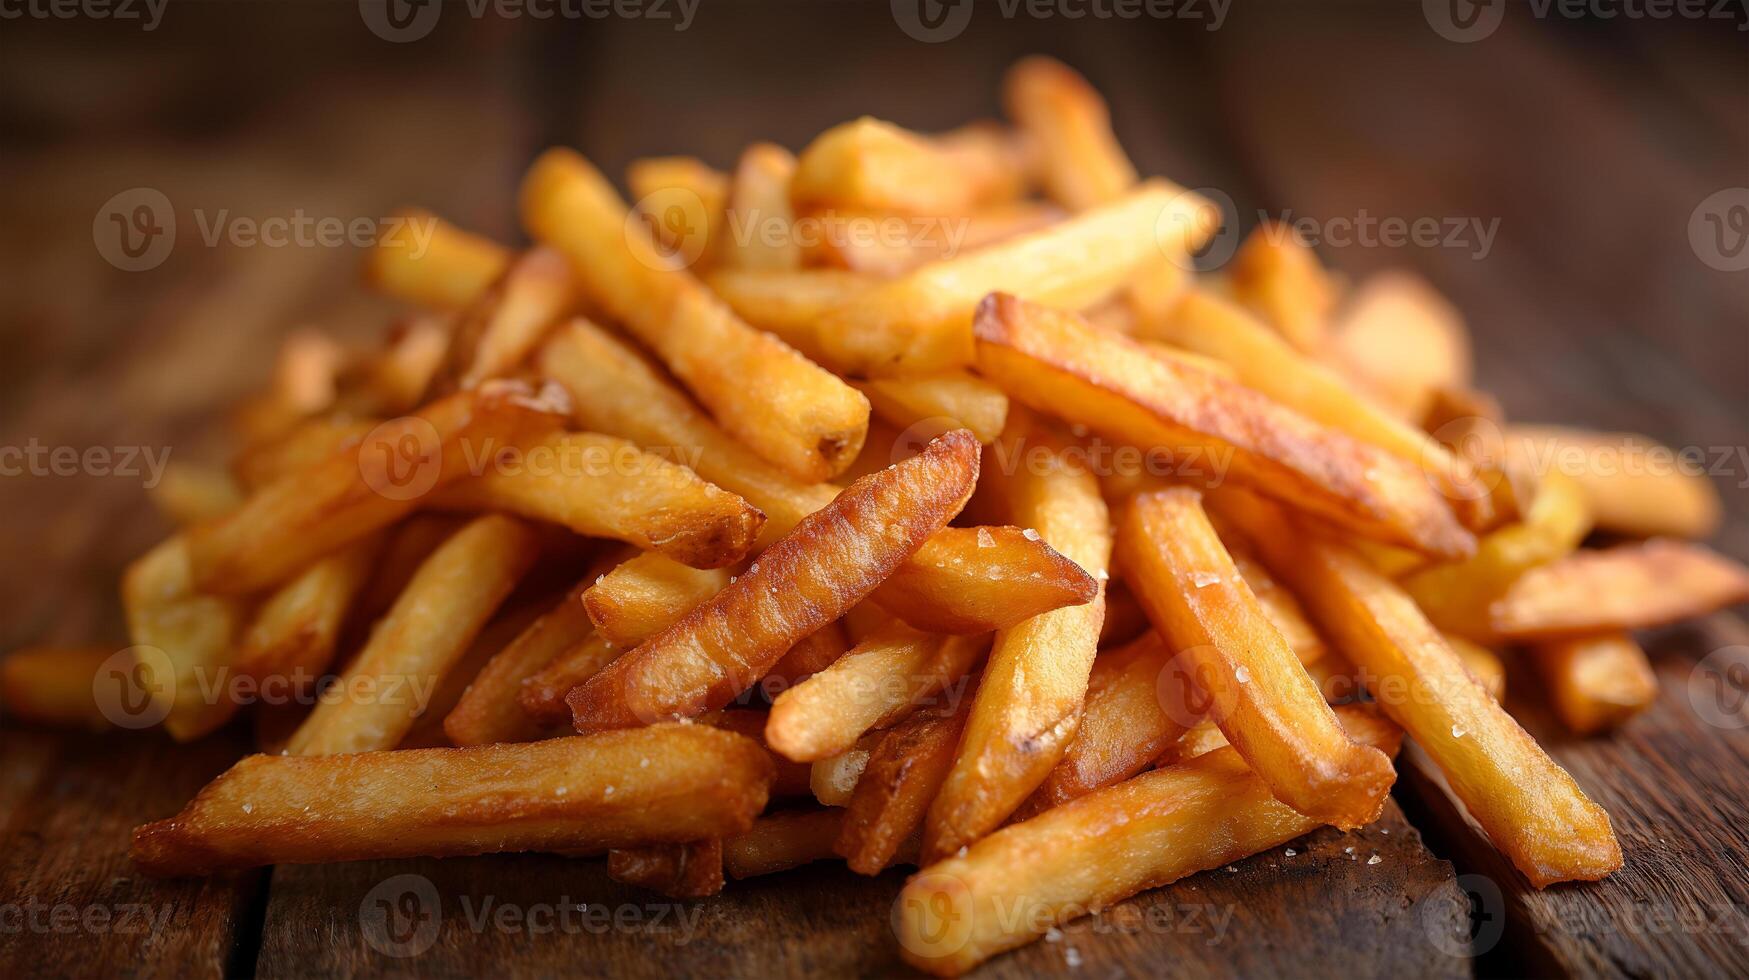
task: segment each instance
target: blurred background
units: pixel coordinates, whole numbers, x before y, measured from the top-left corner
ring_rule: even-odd
[[[1642,431],[1676,447],[1703,447],[1730,514],[1719,547],[1749,558],[1749,145],[1749,13],[1735,0],[1649,14],[1644,6],[1453,0],[1281,4],[1232,0],[980,0],[855,3],[838,0],[426,0],[263,0],[0,0],[0,447],[135,447],[197,461],[220,448],[223,409],[264,381],[281,335],[309,324],[362,340],[380,333],[394,309],[359,286],[359,251],[346,241],[264,244],[233,233],[272,219],[377,223],[399,206],[419,205],[502,241],[523,242],[512,205],[521,170],[546,145],[572,144],[614,175],[636,156],[685,152],[727,169],[747,142],[770,139],[797,150],[828,125],[865,113],[927,131],[999,114],[997,83],[1006,66],[1024,53],[1052,53],[1085,73],[1111,101],[1117,131],[1141,170],[1225,195],[1234,236],[1265,218],[1314,220],[1324,261],[1352,278],[1395,265],[1419,271],[1464,310],[1476,339],[1477,377],[1516,418]],[[0,646],[119,637],[114,574],[169,528],[145,503],[141,475],[25,474],[0,479]],[[117,255],[141,194],[156,192],[175,218],[162,252]],[[1438,241],[1388,242],[1361,230],[1389,219],[1438,227]]]

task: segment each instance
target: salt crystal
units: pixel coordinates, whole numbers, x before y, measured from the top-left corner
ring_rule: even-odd
[[[1453,738],[1462,738],[1466,734],[1465,730],[1455,724],[1451,729],[1451,734]]]
[[[968,849],[967,845],[963,845],[956,851],[956,857],[962,857],[966,856]]]
[[[555,795],[562,797],[568,794],[568,788],[564,786],[560,786],[555,789]]]
[[[1041,539],[1039,532],[1032,528],[1025,528],[1022,533],[1027,540],[1036,542]]]
[[[595,579],[595,584],[599,585],[604,581],[605,577],[605,573],[598,576],[596,580]]]
[[[611,796],[615,792],[615,788],[612,784],[605,787],[604,795]]]
[[[1376,865],[1382,862],[1382,858],[1376,853],[1370,857],[1366,863],[1369,865]]]
[[[648,768],[650,762],[649,758],[645,757],[640,759],[640,768]]]
[[[1193,583],[1196,588],[1205,588],[1217,584],[1221,581],[1220,575],[1216,573],[1204,571],[1196,571],[1193,576]]]
[[[988,548],[995,547],[996,543],[993,536],[987,527],[979,527],[977,533],[977,542],[979,548]]]
[[[243,813],[248,814],[252,813],[253,809],[253,805],[250,803],[244,803],[241,808]]]
[[[1236,668],[1235,675],[1238,683],[1243,684],[1247,683],[1250,679],[1250,672],[1244,665],[1240,665]]]
[[[729,584],[734,584],[737,580],[738,576],[732,575],[729,580]]]
[[[1061,941],[1063,934],[1059,928],[1055,927],[1050,927],[1043,938],[1048,942],[1054,943]]]
[[[1078,968],[1082,962],[1082,957],[1078,950],[1073,947],[1067,947],[1065,950],[1065,962],[1068,967],[1072,968]]]
[[[1238,870],[1236,866],[1230,864],[1224,869],[1229,873],[1237,873]]]
[[[1297,855],[1297,851],[1292,848],[1287,848],[1285,851],[1285,856],[1289,857],[1293,857]]]
[[[1353,854],[1355,850],[1354,846],[1345,847],[1344,852],[1346,854]]]

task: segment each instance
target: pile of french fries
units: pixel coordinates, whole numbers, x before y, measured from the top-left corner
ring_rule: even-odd
[[[1462,319],[1423,282],[1398,273],[1347,286],[1285,228],[1258,228],[1227,268],[1199,275],[1191,258],[1221,221],[1207,200],[1161,179],[1138,179],[1093,88],[1061,63],[1029,58],[1004,81],[1008,121],[925,136],[865,117],[828,130],[798,154],[756,143],[728,174],[686,157],[638,161],[628,176],[635,207],[576,152],[549,150],[527,172],[519,203],[533,246],[520,252],[438,221],[428,250],[387,239],[366,258],[368,282],[412,308],[379,349],[359,352],[303,332],[286,342],[272,385],[235,413],[239,449],[227,470],[178,467],[157,493],[182,530],[131,565],[122,584],[135,683],[171,737],[192,740],[229,723],[244,703],[217,676],[296,694],[252,711],[259,750],[213,781],[178,815],[137,829],[132,857],[150,875],[203,875],[268,864],[529,850],[605,858],[613,877],[680,897],[709,896],[734,879],[840,858],[859,875],[914,864],[894,919],[904,959],[946,976],[1143,890],[1283,844],[1322,825],[1356,829],[1380,817],[1403,736],[1415,741],[1478,825],[1534,886],[1601,878],[1623,863],[1609,818],[1501,706],[1505,656],[1533,663],[1554,714],[1578,734],[1611,730],[1657,697],[1655,673],[1630,634],[1749,599],[1749,570],[1698,545],[1720,519],[1711,485],[1694,475],[1538,467],[1541,449],[1617,445],[1626,437],[1511,424],[1472,382]],[[106,649],[19,652],[0,674],[11,715],[71,724],[115,724],[92,674],[115,657]],[[937,233],[871,240],[851,231],[892,221]],[[1592,530],[1646,541],[1582,549]]]

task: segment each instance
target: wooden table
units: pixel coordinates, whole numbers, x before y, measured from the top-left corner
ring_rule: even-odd
[[[652,21],[473,21],[453,11],[425,41],[389,46],[364,31],[352,4],[174,5],[149,36],[118,23],[7,21],[0,44],[0,130],[9,134],[0,199],[0,445],[165,447],[190,460],[219,451],[218,412],[264,378],[278,336],[308,322],[357,338],[378,331],[390,307],[355,288],[356,257],[344,248],[207,245],[203,224],[281,215],[372,217],[413,202],[510,241],[518,172],[542,145],[571,142],[612,170],[636,155],[686,151],[722,166],[755,137],[797,146],[826,125],[865,111],[925,130],[996,112],[994,83],[1013,56],[1048,50],[1083,68],[1112,98],[1117,126],[1142,169],[1229,195],[1246,230],[1258,217],[1434,219],[1496,228],[1490,239],[1430,248],[1324,244],[1325,259],[1352,276],[1404,264],[1429,277],[1466,311],[1478,343],[1479,374],[1515,417],[1637,429],[1676,445],[1739,450],[1749,427],[1749,277],[1709,267],[1689,242],[1690,213],[1714,191],[1749,184],[1749,56],[1729,23],[1542,21],[1514,6],[1495,35],[1472,45],[1443,40],[1411,4],[1232,8],[1217,32],[1203,22],[1004,21],[987,6],[955,42],[921,45],[897,32],[885,4],[708,4],[686,32]],[[608,881],[599,863],[530,856],[276,869],[225,880],[158,882],[136,877],[124,856],[130,827],[171,813],[249,745],[242,728],[184,747],[156,735],[76,736],[5,727],[0,737],[0,975],[414,975],[792,976],[902,973],[888,922],[901,874],[866,880],[829,866],[734,885],[718,900],[681,905]],[[1078,968],[1094,975],[1451,975],[1536,973],[1734,975],[1749,959],[1749,733],[1702,722],[1689,686],[1698,657],[1749,637],[1740,620],[1726,617],[1648,638],[1665,691],[1656,705],[1612,739],[1562,738],[1532,704],[1514,706],[1617,824],[1628,867],[1605,883],[1532,891],[1469,830],[1440,792],[1408,762],[1387,818],[1355,835],[1329,832],[1139,897],[983,968],[1008,977]],[[168,530],[144,502],[139,476],[0,477],[0,650],[35,642],[119,642],[114,586],[119,567]],[[113,193],[145,185],[176,202],[179,242],[161,267],[133,274],[108,266],[93,246],[91,218]],[[1730,517],[1718,546],[1749,559],[1749,468],[1735,455],[1718,478]]]

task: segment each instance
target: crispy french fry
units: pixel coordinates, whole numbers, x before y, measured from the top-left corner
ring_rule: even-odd
[[[563,403],[515,382],[496,381],[437,402],[410,416],[377,426],[356,448],[333,453],[304,469],[283,476],[253,494],[240,509],[214,523],[191,530],[187,547],[196,585],[204,591],[222,594],[250,593],[282,583],[312,561],[409,513],[435,488],[468,475],[470,468],[504,445],[514,445],[529,434],[558,426]]]
[[[436,683],[451,669],[537,556],[539,539],[527,527],[508,517],[492,515],[477,519],[450,538],[422,564],[395,605],[375,627],[369,642],[338,680],[343,696],[321,701],[291,740],[287,750],[294,755],[323,755],[393,749],[424,710]]]
[[[1511,425],[1505,432],[1508,457],[1525,463],[1536,473],[1558,472],[1577,481],[1599,529],[1637,537],[1665,536],[1703,539],[1716,532],[1723,514],[1716,490],[1697,462],[1644,436],[1628,433],[1602,433],[1567,427],[1540,425]]]
[[[276,439],[246,447],[233,459],[232,472],[245,490],[257,490],[288,474],[310,466],[343,449],[356,446],[382,422],[377,419],[357,419],[328,416],[308,419],[298,424]]]
[[[744,150],[735,171],[729,198],[727,224],[730,234],[724,249],[724,264],[731,268],[793,270],[801,265],[801,248],[793,226],[795,217],[790,202],[790,185],[797,166],[796,158],[782,147],[768,143],[755,143]]]
[[[1223,474],[1366,535],[1441,555],[1467,554],[1475,539],[1458,523],[1444,499],[1414,464],[1317,424],[1251,390],[1189,366],[1147,356],[1133,341],[1116,334],[1095,330],[1073,315],[997,294],[981,305],[977,320],[979,370],[1017,400],[1133,444],[1201,454],[1223,466]]]
[[[466,648],[430,687],[421,712],[395,748],[408,749],[452,746],[456,744],[447,734],[443,724],[460,704],[472,686],[496,656],[527,630],[547,610],[548,596],[509,599],[474,636]],[[536,735],[547,737],[572,734],[561,726],[549,726]]]
[[[94,685],[103,683],[98,673],[116,654],[116,649],[104,646],[74,647],[45,647],[15,650],[0,660],[0,706],[8,719],[18,719],[30,724],[99,731],[113,727],[115,723],[105,712],[94,691]]]
[[[627,167],[627,183],[635,202],[633,215],[652,235],[662,255],[684,265],[702,269],[714,263],[724,249],[722,230],[731,188],[731,177],[688,155],[636,159]]]
[[[140,871],[157,876],[208,874],[257,866],[417,856],[445,856],[517,851],[588,853],[658,842],[680,843],[744,833],[765,804],[772,770],[768,755],[750,740],[703,725],[662,725],[636,730],[518,744],[379,752],[330,756],[248,756],[212,782],[176,817],[136,829],[131,856]]]
[[[236,509],[244,500],[243,491],[234,477],[222,469],[171,462],[165,466],[160,480],[147,492],[159,511],[181,526],[190,526],[221,517]]]
[[[1005,423],[1008,409],[1008,397],[990,384],[964,371],[951,371],[942,373],[901,378],[872,379],[855,385],[868,398],[874,412],[896,427],[908,430],[930,421],[942,428],[965,428],[971,430],[981,443],[989,444],[999,436]]]
[[[490,659],[443,721],[443,730],[453,745],[463,746],[535,740],[547,727],[524,711],[519,700],[525,682],[589,637],[594,630],[581,600],[581,593],[591,579],[587,577],[566,593],[552,609],[540,616]]]
[[[947,854],[993,830],[1021,806],[1061,759],[1075,734],[1104,615],[1103,591],[1112,544],[1108,512],[1096,479],[1060,439],[1033,419],[1020,417],[1002,440],[1016,453],[1023,445],[1045,449],[1044,457],[1003,475],[1010,509],[1017,522],[1035,528],[1047,543],[1088,572],[1101,587],[1091,602],[1040,614],[997,634],[952,771],[931,807],[921,850],[925,861]]]
[[[1149,181],[1110,203],[1045,228],[976,251],[924,265],[902,277],[854,297],[851,302],[827,315],[818,327],[818,340],[835,366],[854,373],[911,374],[966,365],[973,361],[971,321],[978,304],[993,291],[1010,292],[1038,302],[1076,309],[1094,305],[1126,284],[1138,269],[1167,250],[1198,239],[1197,218],[1210,207],[1202,198],[1162,181]]]
[[[1233,297],[1265,321],[1298,350],[1310,355],[1320,355],[1328,345],[1329,320],[1338,298],[1338,288],[1313,251],[1290,225],[1267,221],[1256,228],[1236,252],[1229,276]]]
[[[223,684],[223,671],[233,663],[236,642],[248,611],[241,599],[200,593],[195,584],[188,535],[179,535],[165,541],[128,566],[122,580],[122,600],[130,638],[136,649],[135,665],[124,686],[118,689],[119,705],[135,721],[161,718],[165,728],[177,741],[187,741],[209,733],[228,720],[240,705]]]
[[[980,188],[974,172],[960,167],[956,159],[927,138],[873,118],[865,117],[833,127],[814,139],[799,155],[790,185],[790,198],[798,213],[836,208],[902,212],[925,215],[959,214],[977,205]]]
[[[868,595],[932,534],[962,508],[977,480],[980,448],[971,433],[957,429],[936,439],[918,455],[852,485],[821,511],[804,519],[789,535],[770,546],[737,581],[591,679],[568,697],[579,731],[644,724],[663,718],[684,717],[723,705],[765,675],[788,649]]]
[[[1376,820],[1395,777],[1389,758],[1348,738],[1290,646],[1246,585],[1202,509],[1197,491],[1179,487],[1135,496],[1116,534],[1117,560],[1154,627],[1179,653],[1185,670],[1209,699],[1209,715],[1278,799],[1307,816],[1348,830]]]
[[[1276,801],[1234,748],[1225,748],[1100,790],[971,844],[966,853],[928,866],[910,880],[898,899],[895,920],[903,959],[912,966],[938,976],[955,976],[997,953],[1034,941],[1050,928],[1143,891],[1283,844],[1316,828],[1317,822]],[[1394,755],[1400,735],[1393,726],[1356,709],[1343,709],[1343,720],[1358,741]]]
[[[905,842],[921,827],[929,806],[952,767],[969,706],[969,701],[947,715],[935,712],[916,714],[885,733],[874,748],[846,805],[843,825],[834,849],[845,857],[851,870],[864,875],[877,875],[892,863]]]
[[[992,203],[1012,201],[1026,196],[1035,182],[1039,170],[1037,149],[1025,135],[992,120],[979,120],[933,136],[933,143],[937,149],[951,158],[977,189],[977,200]]]
[[[619,565],[596,580],[582,594],[582,603],[597,631],[613,645],[628,649],[671,625],[680,617],[728,585],[733,575],[726,569],[695,569],[653,552],[645,552]]]
[[[625,652],[626,648],[611,642],[598,632],[578,642],[524,682],[517,699],[522,709],[533,721],[543,725],[565,723],[571,716],[565,698],[572,690],[594,676]]]
[[[237,672],[260,681],[273,677],[285,678],[301,687],[315,684],[333,661],[341,628],[360,593],[366,587],[382,546],[382,535],[373,533],[321,559],[267,597],[256,610],[242,634],[235,665]]]
[[[1337,311],[1330,330],[1331,354],[1336,362],[1407,419],[1418,420],[1424,416],[1434,388],[1468,386],[1471,373],[1470,341],[1462,316],[1428,282],[1405,270],[1377,274],[1363,281]]]
[[[759,817],[747,832],[724,840],[724,869],[730,877],[738,879],[779,872],[813,862],[837,857],[834,847],[843,819],[843,810],[836,808],[784,811]]]
[[[1537,888],[1568,880],[1597,880],[1620,868],[1623,859],[1608,817],[1480,685],[1408,595],[1351,550],[1293,527],[1277,508],[1253,496],[1225,492],[1218,498],[1224,513],[1239,522],[1274,571],[1290,584],[1345,655],[1357,666],[1383,709],[1428,753],[1487,836]]]
[[[724,884],[724,861],[723,842],[719,837],[708,840],[677,844],[653,844],[627,848],[616,848],[608,852],[607,867],[609,877],[616,881],[637,886],[676,898],[704,898],[720,893]]]
[[[1532,646],[1530,656],[1543,682],[1550,705],[1567,729],[1579,735],[1590,735],[1616,728],[1652,703],[1658,695],[1658,679],[1643,649],[1626,633],[1616,632],[1552,641]]]
[[[715,293],[749,324],[777,335],[792,346],[819,354],[824,346],[819,339],[820,322],[833,310],[851,302],[882,282],[878,276],[838,269],[773,270],[721,269],[708,274],[705,281]]]
[[[768,697],[775,698],[817,673],[830,667],[850,651],[851,645],[841,625],[835,622],[828,624],[797,643],[775,664],[761,685]]]
[[[779,340],[744,323],[697,280],[659,255],[641,224],[629,222],[625,206],[608,182],[579,155],[566,150],[551,150],[538,159],[526,177],[522,193],[523,219],[534,237],[552,244],[570,258],[584,292],[649,346],[710,410],[723,427],[773,464],[804,480],[824,480],[839,472],[854,459],[865,435],[869,409],[862,395]]]
[[[719,568],[740,561],[752,547],[764,520],[759,511],[739,496],[707,482],[685,466],[643,451],[627,440],[593,433],[551,432],[519,444],[485,472],[455,482],[436,492],[428,503],[435,508],[490,512],[504,511],[566,527],[581,535],[616,539],[698,568]]]
[[[891,622],[862,641],[828,667],[778,696],[772,706],[765,740],[781,755],[797,761],[817,761],[849,751],[867,732],[893,723],[920,705],[945,692],[956,702],[965,692],[952,693],[955,685],[969,674],[988,647],[988,637],[953,637],[921,632],[898,622]]]
[[[1501,658],[1489,649],[1455,634],[1442,632],[1442,637],[1457,655],[1471,675],[1497,702],[1503,700],[1506,686],[1506,668]]]
[[[1263,564],[1255,559],[1248,551],[1234,547],[1229,543],[1229,551],[1236,570],[1261,606],[1265,615],[1280,633],[1303,665],[1314,663],[1328,653],[1328,646],[1307,617],[1303,608],[1293,593],[1278,583]]]
[[[1643,543],[1582,552],[1528,571],[1489,606],[1488,619],[1493,637],[1516,641],[1559,639],[1604,632],[1655,627],[1698,616],[1749,600],[1749,569],[1702,546],[1657,538]]]
[[[810,246],[806,256],[811,263],[844,269],[884,279],[894,278],[929,262],[953,258],[1023,234],[1045,228],[1062,219],[1063,212],[1051,205],[1032,202],[1019,202],[970,212],[958,217],[942,215],[926,217],[886,212],[832,210],[808,214]]]
[[[810,768],[811,789],[817,801],[826,806],[843,807],[847,805],[872,753],[883,735],[869,734],[860,739],[854,747],[838,755],[814,761]]]
[[[396,213],[390,230],[365,257],[365,279],[374,287],[387,295],[436,310],[456,310],[466,306],[495,280],[512,259],[509,250],[493,241],[457,228],[425,210],[409,209]]]
[[[874,603],[918,629],[939,633],[974,634],[1007,628],[1049,610],[1091,603],[1099,591],[1097,582],[1087,572],[1044,542],[1038,532],[1031,529],[980,526],[973,528],[943,528],[871,596]]]
[[[429,395],[441,396],[457,390],[475,387],[486,380],[506,376],[516,370],[538,346],[543,336],[574,307],[575,286],[566,258],[550,248],[536,247],[513,260],[503,275],[464,309],[450,335],[447,356],[433,379]]]
[[[415,514],[385,532],[386,539],[372,575],[356,604],[357,610],[356,619],[364,624],[373,622],[391,607],[404,591],[407,584],[427,558],[468,521],[458,515]]]
[[[1042,178],[1051,197],[1074,211],[1086,210],[1117,198],[1137,183],[1137,172],[1113,134],[1105,101],[1078,73],[1054,59],[1036,56],[1023,59],[1009,69],[1003,81],[1003,102],[1006,111],[1034,141],[1040,153]]]

